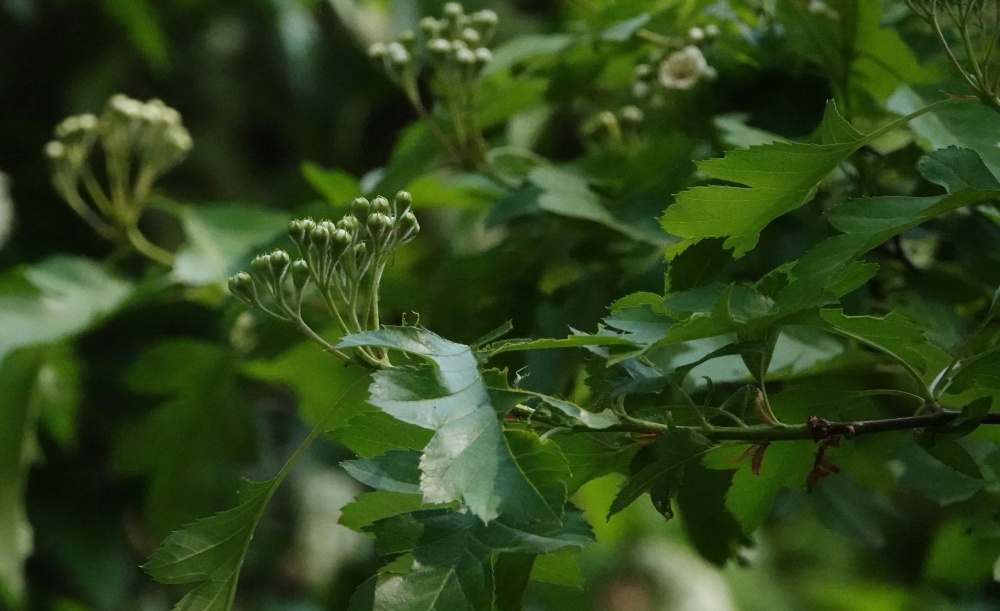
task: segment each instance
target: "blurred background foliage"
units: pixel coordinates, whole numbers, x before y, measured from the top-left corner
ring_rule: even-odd
[[[418,312],[422,324],[455,341],[470,342],[510,318],[518,336],[563,337],[568,326],[592,331],[612,301],[631,292],[663,290],[662,248],[668,243],[653,220],[695,176],[693,161],[756,142],[808,136],[832,96],[857,126],[874,125],[899,109],[886,102],[900,82],[942,88],[943,61],[926,32],[894,2],[857,2],[911,45],[901,49],[873,30],[858,35],[874,65],[844,64],[826,51],[843,43],[807,33],[805,2],[526,0],[466,3],[466,9],[491,8],[501,16],[497,42],[520,41],[481,110],[497,117],[486,133],[494,143],[527,148],[585,174],[622,226],[539,212],[535,187],[509,191],[476,174],[462,174],[433,162],[440,152],[419,128],[405,98],[365,56],[369,43],[388,40],[426,14],[440,14],[443,2],[424,0],[0,0],[0,172],[0,267],[6,270],[3,298],[17,295],[18,274],[57,253],[101,260],[113,251],[57,198],[41,150],[65,115],[98,111],[116,91],[139,99],[160,98],[181,112],[196,144],[187,160],[158,183],[159,190],[179,202],[252,204],[274,210],[275,239],[288,215],[331,216],[357,193],[411,188],[425,229],[388,272],[384,300],[389,323]],[[24,442],[33,463],[24,490],[35,545],[25,567],[24,608],[63,610],[167,610],[182,591],[154,584],[138,567],[165,535],[180,524],[232,505],[239,476],[269,477],[354,375],[323,359],[291,329],[246,312],[215,283],[155,292],[164,276],[126,259],[117,278],[91,278],[70,297],[74,307],[92,304],[93,320],[78,337],[54,335],[39,348],[10,353],[0,375],[0,410],[19,400],[37,403],[43,425]],[[892,610],[997,608],[1000,590],[993,581],[1000,531],[970,540],[968,526],[984,507],[947,472],[929,497],[903,492],[888,502],[885,469],[855,464],[851,475],[813,492],[784,490],[769,521],[738,560],[718,568],[697,555],[679,521],[667,522],[643,499],[606,523],[603,515],[621,477],[614,474],[585,486],[576,497],[591,518],[599,542],[578,556],[580,573],[553,572],[553,584],[532,583],[528,609]],[[379,452],[378,442],[339,445],[335,428],[330,442],[314,449],[266,514],[250,552],[239,594],[239,608],[257,611],[340,609],[377,564],[370,541],[338,525],[339,508],[363,488],[334,467],[345,457]],[[722,35],[704,51],[718,77],[647,110],[642,142],[614,141],[594,125],[594,117],[633,102],[634,69],[649,51],[612,28],[638,15],[656,11],[648,30],[682,38],[690,27],[716,24]],[[819,198],[828,202],[864,192],[866,179],[910,193],[920,143],[904,138],[861,154],[859,181],[831,177]],[[806,208],[771,224],[757,249],[726,273],[753,278],[800,253],[827,231]],[[506,361],[512,369],[527,367],[526,387],[555,394],[580,392],[581,355],[533,353]],[[894,292],[900,305],[930,321],[971,292],[959,274],[942,270],[926,281],[953,302],[929,300],[913,291]],[[956,255],[996,283],[995,245],[985,255],[960,250]],[[184,240],[176,222],[153,215],[148,230],[162,244]],[[138,305],[112,301],[120,281],[139,285]],[[18,319],[0,319],[0,354],[19,343],[4,344]],[[83,270],[58,264],[50,272],[60,281],[82,277]],[[17,390],[18,366],[43,382]],[[0,421],[0,440],[20,442],[9,421]],[[537,83],[504,93],[511,75]],[[265,238],[245,243],[240,264]],[[902,264],[888,252],[886,268]],[[905,282],[907,269],[886,282]]]

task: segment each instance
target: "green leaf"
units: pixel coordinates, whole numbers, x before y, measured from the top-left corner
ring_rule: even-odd
[[[66,449],[73,448],[76,440],[77,414],[81,398],[80,362],[70,345],[58,343],[45,348],[42,353],[42,360],[39,367],[35,398],[42,423],[57,442]]]
[[[699,169],[710,177],[743,186],[715,185],[693,187],[678,194],[675,203],[668,208],[659,222],[667,232],[686,239],[688,244],[710,237],[726,237],[723,248],[732,248],[734,257],[739,258],[755,246],[760,232],[774,219],[801,206],[811,200],[821,180],[859,148],[876,136],[902,123],[897,121],[869,135],[862,135],[840,116],[835,103],[829,102],[819,132],[821,138],[818,144],[780,142],[731,151],[724,157],[703,161],[698,164]],[[682,243],[675,251],[685,248]]]
[[[552,56],[557,54],[573,42],[573,37],[565,34],[529,34],[516,37],[502,44],[493,50],[492,59],[484,68],[483,73],[484,77],[507,69],[530,58],[538,56]]]
[[[395,450],[373,458],[343,461],[340,466],[350,475],[362,483],[378,490],[400,493],[413,494],[420,494],[420,464],[421,453],[413,450]]]
[[[685,468],[685,473],[677,492],[677,504],[681,517],[681,524],[691,543],[703,558],[721,567],[738,552],[740,545],[750,541],[744,537],[740,526],[732,515],[726,511],[725,498],[733,476],[731,471],[711,470],[696,462],[691,462]]]
[[[922,328],[897,312],[892,312],[882,318],[866,316],[848,316],[838,309],[827,309],[819,311],[819,318],[839,334],[855,339],[868,346],[888,355],[915,370],[928,385],[950,362],[950,358],[944,351],[930,343],[925,336]]]
[[[530,579],[534,581],[579,589],[583,587],[583,576],[574,550],[570,549],[546,554],[537,557],[532,568]]]
[[[348,204],[361,194],[361,189],[357,180],[349,174],[343,171],[326,169],[313,162],[305,161],[300,166],[301,173],[307,182],[330,203],[339,206],[344,206]]]
[[[351,609],[373,609],[377,611],[439,611],[488,609],[492,607],[495,577],[491,561],[495,553],[542,554],[567,549],[580,549],[592,540],[591,530],[579,510],[568,508],[561,523],[537,523],[515,527],[498,520],[485,524],[473,515],[439,510],[420,511],[379,520],[367,529],[376,536],[376,551],[382,556],[399,557],[399,561],[386,566],[368,584],[368,593],[362,589],[352,601]]]
[[[639,468],[625,483],[611,504],[607,515],[608,519],[628,506],[644,493],[656,487],[660,488],[658,496],[657,510],[668,519],[673,515],[669,502],[680,485],[685,465],[692,460],[699,460],[715,446],[710,441],[700,434],[688,431],[677,430],[663,435],[645,452],[638,454],[633,462],[633,469]]]
[[[424,329],[413,327],[386,327],[380,330],[360,333],[345,337],[337,347],[376,346],[397,350],[426,359],[423,363],[381,370],[373,374],[370,402],[397,419],[435,432],[421,459],[421,489],[427,503],[462,502],[483,521],[488,522],[502,515],[516,521],[560,518],[566,495],[564,480],[568,477],[564,460],[552,442],[543,443],[531,433],[504,434],[474,354],[468,346],[448,341]]]
[[[0,343],[0,363],[7,353],[19,347],[51,342],[80,333],[122,306],[133,290],[132,285],[114,275],[101,266],[87,259],[56,256],[17,271],[0,279]]]
[[[948,193],[954,193],[966,189],[971,189],[987,191],[1000,191],[1000,182],[989,170],[978,153],[970,149],[960,148],[952,146],[945,149],[939,149],[921,159],[918,165],[918,170],[928,180],[944,187]]]
[[[173,607],[173,611],[231,611],[241,568],[254,532],[269,500],[294,466],[328,424],[321,420],[300,445],[275,477],[263,482],[244,480],[239,491],[240,500],[236,507],[210,517],[193,522],[170,534],[142,568],[156,580],[165,584],[199,583]],[[348,395],[353,386],[331,407],[331,414]],[[179,379],[174,378],[160,388],[171,388]]]
[[[957,369],[946,388],[946,392],[953,394],[961,393],[971,388],[977,387],[995,394],[1000,394],[1000,347],[996,347],[981,354],[961,360]]]
[[[913,120],[909,127],[915,133],[927,140],[931,150],[954,146],[966,148],[976,151],[994,176],[1000,176],[1000,148],[996,147],[996,135],[1000,129],[1000,115],[980,103],[968,103],[951,105]],[[927,100],[940,99],[941,85],[931,85],[911,87],[905,85],[898,88],[886,104],[889,109],[900,114],[906,114],[925,106]]]
[[[389,492],[382,490],[361,494],[342,508],[338,523],[359,532],[363,532],[376,521],[404,513],[415,512],[423,507],[422,495],[397,492]]]
[[[750,535],[760,526],[770,513],[771,507],[779,491],[784,488],[799,488],[804,487],[808,473],[812,469],[814,445],[812,441],[792,441],[771,444],[766,449],[760,467],[759,476],[753,473],[751,464],[743,464],[733,477],[732,483],[726,495],[726,508],[739,523],[745,534]]]
[[[229,611],[234,599],[241,566],[254,531],[272,494],[284,478],[280,476],[263,482],[244,481],[239,493],[240,503],[235,507],[209,518],[199,520],[168,536],[142,568],[160,583],[173,584],[200,583],[197,587],[184,596],[172,611]]]
[[[8,355],[0,368],[0,602],[11,608],[19,607],[25,590],[24,563],[33,550],[33,535],[24,502],[28,469],[35,458],[35,426],[38,414],[32,407],[32,397],[36,390],[40,361],[40,350],[24,349]]]
[[[641,28],[649,22],[652,17],[647,13],[643,13],[629,19],[613,24],[601,33],[601,39],[607,41],[622,42],[628,40],[637,30]]]
[[[620,440],[618,436],[606,433],[579,433],[571,435],[557,435],[552,439],[559,447],[568,464],[571,476],[567,483],[568,490],[571,495],[586,483],[603,475],[615,472],[625,472],[638,447],[635,443]]]
[[[487,359],[505,352],[592,346],[632,346],[636,344],[629,339],[615,335],[594,335],[580,334],[561,339],[512,339],[495,342],[486,345],[476,351]]]
[[[148,476],[147,511],[154,531],[166,532],[210,511],[220,501],[220,492],[237,480],[231,466],[252,458],[255,435],[249,415],[239,393],[232,354],[226,348],[193,340],[167,340],[143,352],[133,366],[127,380],[129,386],[138,393],[163,395],[168,399],[123,435],[116,449],[113,461],[117,470],[122,473]]]
[[[918,443],[926,452],[937,460],[958,472],[976,479],[983,479],[983,474],[978,464],[958,440],[936,438],[932,435],[927,436],[917,436]]]
[[[243,258],[255,248],[270,241],[287,229],[288,214],[248,204],[218,204],[209,206],[196,206],[178,205],[172,208],[180,219],[187,241],[177,254],[174,263],[173,275],[180,281],[195,286],[223,283],[244,264]]]

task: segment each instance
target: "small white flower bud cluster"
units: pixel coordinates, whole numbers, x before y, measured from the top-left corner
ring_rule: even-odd
[[[289,235],[296,246],[299,257],[294,259],[285,251],[280,249],[254,258],[247,272],[241,272],[229,278],[229,288],[234,295],[252,307],[257,307],[283,320],[300,322],[303,293],[308,283],[315,286],[344,333],[353,333],[377,327],[377,294],[382,275],[397,246],[412,240],[421,227],[411,209],[412,197],[407,191],[399,191],[391,203],[384,197],[378,196],[371,200],[359,196],[351,203],[351,211],[335,223],[329,220],[298,219],[289,222]],[[266,295],[268,299],[266,304],[261,297]]]
[[[424,39],[423,54],[438,71],[447,72],[464,80],[473,80],[492,57],[487,45],[495,32],[498,21],[496,13],[488,9],[466,15],[460,3],[450,2],[445,5],[442,18],[424,17],[419,24]],[[416,61],[416,37],[413,32],[407,31],[401,34],[396,41],[388,43],[375,43],[368,48],[368,56],[381,63],[384,70],[391,79],[406,87],[408,78],[414,77],[417,70]]]
[[[662,46],[649,54],[646,62],[636,67],[632,93],[638,98],[647,98],[653,96],[653,105],[663,102],[657,91],[665,90],[688,90],[702,80],[710,80],[716,76],[716,72],[708,63],[699,45],[708,45],[720,35],[720,28],[714,24],[690,27],[684,37],[663,38]]]
[[[75,211],[103,235],[112,239],[130,233],[134,236],[140,214],[155,180],[183,159],[192,147],[192,140],[177,111],[157,99],[141,102],[118,93],[110,98],[100,116],[85,114],[69,117],[56,126],[53,140],[46,144],[44,151],[51,163],[53,180],[56,189]],[[103,154],[103,168],[93,151],[99,146]],[[102,185],[97,176],[105,177],[108,185]],[[80,194],[81,187],[89,198],[89,202]],[[95,173],[91,167],[96,165],[100,171]]]

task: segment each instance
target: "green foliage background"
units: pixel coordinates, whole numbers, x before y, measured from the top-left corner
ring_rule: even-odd
[[[459,438],[465,422],[423,426],[415,408],[362,392],[362,372],[343,368],[294,331],[231,300],[222,282],[257,252],[279,243],[289,217],[338,217],[354,195],[411,190],[424,231],[399,252],[383,286],[384,322],[398,326],[406,317],[450,341],[423,355],[454,374],[438,380],[451,399],[485,353],[493,365],[528,374],[515,389],[488,378],[482,406],[529,398],[597,429],[608,423],[568,402],[597,407],[622,379],[600,357],[629,363],[628,376],[667,387],[632,357],[668,370],[699,361],[685,387],[699,400],[745,394],[757,354],[744,348],[715,355],[729,340],[716,338],[741,324],[739,342],[767,343],[769,324],[788,323],[766,367],[774,414],[795,425],[813,415],[848,420],[907,414],[907,399],[863,396],[856,391],[912,384],[875,355],[889,352],[929,384],[957,350],[983,355],[952,381],[954,407],[996,394],[996,323],[972,335],[1000,284],[1000,231],[992,202],[1000,192],[1000,117],[984,107],[964,103],[879,132],[897,118],[962,89],[928,31],[899,2],[827,1],[835,19],[797,0],[745,1],[493,2],[501,21],[493,59],[480,85],[479,118],[506,182],[450,167],[401,94],[365,56],[367,43],[389,39],[444,3],[329,0],[0,0],[0,171],[8,175],[14,221],[0,196],[0,292],[0,608],[70,610],[169,609],[189,590],[155,583],[139,567],[171,532],[224,509],[262,513],[236,597],[239,609],[258,610],[342,609],[375,596],[373,576],[387,556],[434,558],[456,573],[464,599],[428,602],[416,591],[397,608],[446,609],[489,600],[478,571],[489,573],[499,593],[524,591],[528,609],[987,609],[998,605],[998,454],[993,426],[925,452],[909,432],[864,437],[830,452],[840,471],[805,491],[817,446],[810,440],[769,446],[757,474],[738,446],[688,464],[675,486],[649,487],[677,473],[664,444],[620,443],[601,435],[558,436],[554,454],[529,432],[477,421],[528,463],[508,465],[500,501],[473,480],[458,483],[473,514],[421,507],[416,456],[432,439]],[[41,150],[64,115],[97,111],[114,92],[163,100],[181,112],[196,144],[188,159],[157,184],[177,214],[150,213],[142,226],[155,241],[183,254],[171,271],[114,253],[58,199]],[[633,96],[634,70],[655,47],[636,30],[682,39],[690,28],[713,24],[721,30],[703,49],[717,76],[651,105]],[[518,338],[566,338],[572,328],[597,335],[587,350],[497,343],[475,354],[465,347],[509,319]],[[326,433],[276,492],[265,485],[345,390],[350,392],[323,427]],[[594,118],[637,102],[646,116],[638,131],[617,138]],[[529,490],[532,470],[560,472],[557,453],[571,459],[562,490]],[[520,512],[563,520],[563,530],[476,519]],[[412,532],[462,534],[462,544],[441,552],[416,541]],[[681,400],[668,389],[662,397],[635,395],[640,416]],[[777,294],[757,280],[786,263],[792,280]],[[848,315],[891,315],[874,322],[820,309],[835,295]],[[165,583],[192,582],[154,563],[148,570]],[[357,345],[406,345],[391,336],[353,338]],[[703,441],[685,435],[672,445],[697,454]],[[379,537],[380,547],[346,530],[338,522]],[[407,385],[383,371],[382,388]],[[675,322],[677,312],[712,312]],[[842,342],[821,327],[863,342]],[[755,204],[732,209],[735,195]],[[518,608],[500,595],[498,608]]]

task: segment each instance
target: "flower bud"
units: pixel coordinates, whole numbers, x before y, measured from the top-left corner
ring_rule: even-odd
[[[475,66],[476,62],[476,57],[474,53],[467,48],[459,48],[455,53],[455,58],[459,65],[465,68],[470,68]]]
[[[64,145],[60,142],[54,140],[47,143],[44,149],[45,154],[50,160],[57,161],[63,159],[66,155],[66,150]]]
[[[494,11],[488,9],[479,11],[471,15],[471,23],[476,27],[481,29],[488,28],[492,29],[496,27],[498,23],[498,16]]]
[[[408,191],[400,190],[394,195],[394,205],[397,212],[402,209],[404,210],[409,208],[412,204],[412,195]]]
[[[400,233],[400,240],[403,242],[410,240],[419,231],[420,227],[415,215],[411,210],[405,210],[400,216],[397,223]]]
[[[415,41],[416,37],[412,30],[404,30],[397,36],[397,41],[409,50],[412,48],[412,43]]]
[[[349,215],[345,215],[336,223],[335,228],[342,229],[349,234],[355,233],[359,227],[359,219]]]
[[[390,211],[390,206],[389,202],[384,196],[378,196],[371,201],[371,207],[372,213],[377,213],[388,214]]]
[[[228,283],[228,287],[231,293],[235,296],[248,304],[252,307],[259,305],[259,300],[255,285],[251,276],[245,272],[240,272],[229,278]]]
[[[308,234],[304,220],[291,220],[288,226],[288,232],[290,237],[293,241],[300,249],[305,247]]]
[[[388,52],[387,46],[381,42],[375,42],[368,47],[367,52],[368,57],[374,60],[382,60],[387,56]]]
[[[472,28],[466,28],[461,31],[460,38],[471,47],[479,46],[482,40],[480,33],[476,30]]]
[[[628,105],[620,109],[619,114],[623,122],[633,125],[636,125],[640,123],[644,120],[644,114],[641,109],[633,105]]]
[[[450,20],[454,20],[460,18],[464,13],[462,5],[457,2],[447,2],[443,8],[443,13],[446,18]]]
[[[709,24],[705,26],[704,31],[705,34],[709,39],[719,37],[720,31],[719,27],[715,24]]]
[[[485,47],[478,47],[474,52],[477,67],[481,69],[483,67],[492,60],[492,55],[489,49]]]
[[[398,70],[402,70],[408,68],[412,61],[412,56],[403,45],[397,42],[393,42],[388,45],[388,58],[393,67]]]
[[[688,31],[687,35],[689,40],[696,43],[701,41],[705,39],[706,35],[705,31],[701,28],[697,27],[691,27]]]
[[[434,39],[439,37],[443,25],[436,19],[432,17],[425,17],[419,21],[419,27],[427,39]]]
[[[308,263],[302,259],[297,259],[291,266],[291,273],[293,286],[297,295],[301,295],[303,289],[310,279],[310,271]]]
[[[276,284],[280,282],[288,270],[290,265],[290,258],[287,252],[279,249],[272,252],[269,257],[269,269]]]
[[[449,41],[442,38],[434,38],[427,43],[427,48],[432,57],[436,59],[441,59],[447,57],[451,51],[451,45]]]
[[[371,206],[370,201],[363,197],[356,197],[351,204],[351,211],[356,218],[366,218],[370,210]]]
[[[330,244],[331,234],[330,230],[323,224],[319,224],[312,229],[309,236],[310,242],[320,253],[325,253],[329,247]]]

